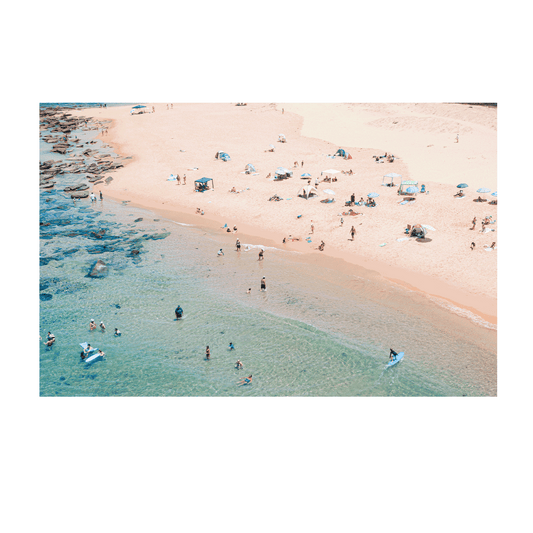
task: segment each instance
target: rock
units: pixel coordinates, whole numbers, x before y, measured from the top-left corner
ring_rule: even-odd
[[[101,260],[99,259],[92,267],[88,275],[90,277],[99,278],[105,276],[108,272],[108,268],[106,264]]]
[[[76,191],[71,193],[71,198],[76,199],[87,198],[89,197],[89,193],[86,191]]]
[[[39,295],[41,301],[47,301],[52,299],[54,295],[46,293],[43,293]]]

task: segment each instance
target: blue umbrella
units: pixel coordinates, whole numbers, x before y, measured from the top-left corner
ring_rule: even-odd
[[[374,198],[379,197],[379,194],[372,192],[373,193],[369,193],[367,196],[370,198]]]
[[[304,177],[311,177],[311,174],[307,173],[305,173],[300,176]]]
[[[490,193],[491,191],[491,189],[487,188],[481,188],[476,191],[479,193]]]
[[[462,184],[457,185],[457,188],[466,188],[469,186],[465,183],[460,183]]]
[[[418,193],[419,191],[419,189],[418,188],[414,186],[411,186],[406,189],[407,194],[408,193]]]
[[[135,105],[137,106],[133,106],[132,109],[144,108],[147,106],[141,105]]]
[[[494,192],[494,194],[493,192],[491,196],[497,197],[497,192]]]

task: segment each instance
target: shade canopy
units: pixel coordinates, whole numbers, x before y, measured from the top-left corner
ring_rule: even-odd
[[[298,193],[298,196],[302,196],[306,198],[307,199],[312,195],[318,195],[318,192],[316,188],[309,185],[300,189]]]
[[[384,177],[391,178],[401,178],[402,176],[402,175],[394,173],[391,173],[384,175]]]
[[[460,183],[462,184],[457,185],[457,188],[466,188],[469,186],[465,183]]]
[[[300,176],[302,177],[311,177],[311,174],[309,173],[305,173]]]
[[[203,177],[196,180],[195,179],[195,183],[200,183],[205,184],[209,182],[214,180],[211,178]]]
[[[325,189],[322,191],[326,194],[330,195],[334,195],[336,194],[333,190],[329,189]]]
[[[481,188],[476,191],[479,193],[490,193],[491,191],[491,189],[487,188]]]

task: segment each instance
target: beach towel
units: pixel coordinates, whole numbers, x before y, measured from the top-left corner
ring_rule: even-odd
[[[169,181],[176,181],[177,179],[177,177],[174,177],[171,173],[171,177],[166,180]]]
[[[378,246],[382,247],[385,246],[387,243],[383,243]]]
[[[190,171],[193,171],[198,170],[198,167],[193,167],[195,168],[189,168],[186,170]]]
[[[466,196],[456,196],[455,198],[459,199],[464,198],[466,198]]]
[[[409,239],[408,237],[405,237],[396,239],[399,243],[400,242],[408,241]]]
[[[495,249],[488,247],[483,249],[486,251],[491,252]]]
[[[485,233],[486,233],[494,231],[496,231],[492,228],[486,228],[480,232]]]

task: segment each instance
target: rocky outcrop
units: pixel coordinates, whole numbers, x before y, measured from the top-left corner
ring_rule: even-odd
[[[99,278],[105,276],[108,272],[108,268],[106,264],[101,260],[98,260],[92,267],[89,273],[88,272],[88,277]]]

